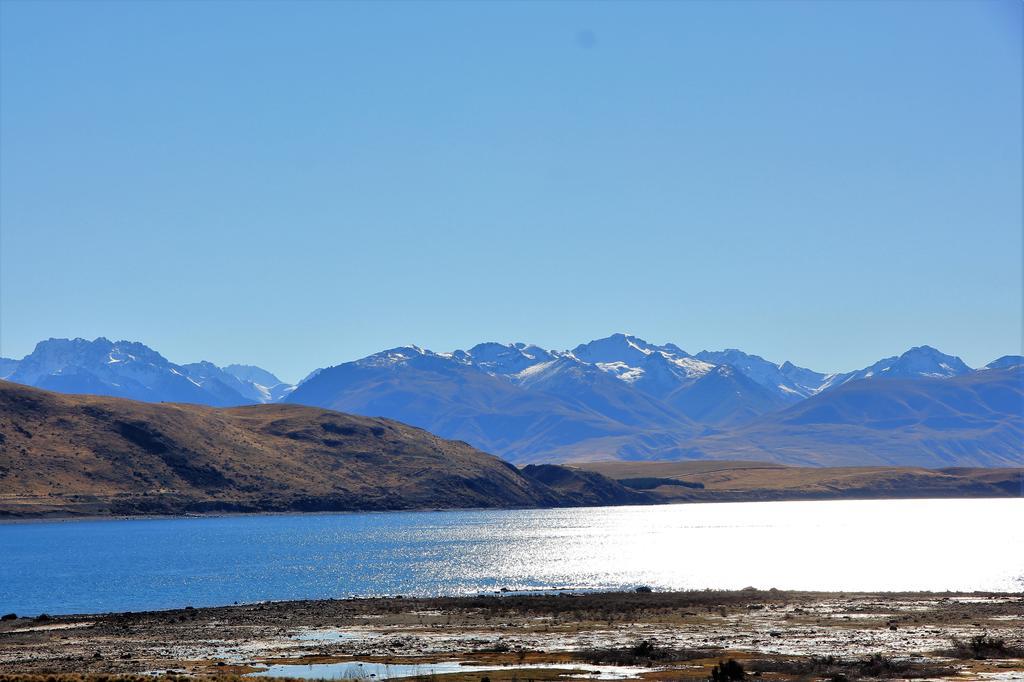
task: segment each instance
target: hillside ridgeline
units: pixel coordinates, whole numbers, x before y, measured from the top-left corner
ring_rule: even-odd
[[[932,469],[913,467],[796,467],[756,461],[608,462],[573,465],[582,472],[603,475],[627,486],[643,490],[660,502],[746,501],[834,499],[904,499],[913,498],[1024,497],[1024,468],[954,468]]]
[[[115,398],[58,394],[0,380],[0,517],[95,515],[172,514],[218,512],[353,511],[440,508],[484,508],[562,506],[643,502],[648,498],[603,477],[582,481],[573,474],[571,490],[533,479],[506,462],[471,447],[392,420],[354,416],[317,408],[286,404],[217,408],[186,404],[155,404]]]

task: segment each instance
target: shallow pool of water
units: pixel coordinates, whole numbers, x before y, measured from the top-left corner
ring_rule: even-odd
[[[637,678],[642,674],[654,670],[650,668],[627,666],[604,666],[588,664],[530,664],[506,666],[492,665],[469,665],[458,662],[446,662],[415,664],[390,664],[367,662],[350,661],[341,663],[315,664],[277,664],[251,674],[251,676],[285,677],[308,679],[359,680],[381,680],[458,673],[480,673],[499,670],[553,669],[566,671],[567,676],[582,677],[597,680],[620,680]]]

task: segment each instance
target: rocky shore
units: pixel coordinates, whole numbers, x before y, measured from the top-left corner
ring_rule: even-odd
[[[720,664],[734,658],[744,676],[766,679],[1024,679],[1024,594],[860,594],[810,593],[748,590],[738,591],[651,592],[520,595],[511,593],[451,598],[386,598],[282,602],[150,612],[6,619],[0,622],[0,679],[128,679],[144,674],[230,677],[258,673],[279,676],[372,678],[427,677],[463,682],[518,680],[611,679],[695,680],[740,673]]]

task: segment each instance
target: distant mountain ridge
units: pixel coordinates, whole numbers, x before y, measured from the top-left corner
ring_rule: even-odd
[[[0,378],[23,384],[60,392],[103,395],[153,402],[182,402],[222,407],[279,401],[294,388],[282,382],[265,370],[238,366],[231,372],[205,361],[181,365],[170,362],[160,354],[142,343],[127,341],[111,341],[102,337],[91,341],[84,339],[51,339],[39,342],[33,351],[20,361],[6,360],[0,366],[4,371]],[[262,385],[257,379],[272,379],[273,385]]]
[[[929,383],[979,377],[980,384],[997,383],[996,372],[1020,366],[1020,356],[1005,356],[978,370],[929,346],[916,347],[855,372],[826,374],[785,362],[779,364],[734,348],[690,354],[674,344],[655,345],[630,334],[614,334],[562,352],[524,343],[480,343],[466,350],[435,352],[415,346],[395,347],[360,359],[311,372],[298,386],[288,385],[263,368],[246,365],[219,367],[208,362],[176,365],[141,343],[55,339],[42,342],[23,361],[3,360],[0,367],[9,380],[66,393],[90,393],[151,401],[190,402],[214,406],[287,402],[400,420],[518,462],[581,461],[607,459],[717,458],[721,451],[743,449],[743,456],[797,464],[865,461],[922,465],[930,446],[943,467],[953,456],[972,466],[982,461],[1021,461],[1021,447],[990,429],[974,441],[956,436],[970,431],[947,415],[944,427],[927,416],[943,414],[944,405],[929,402],[939,390]],[[928,387],[901,406],[904,424],[930,423],[924,447],[920,430],[895,427],[885,440],[865,436],[861,414],[844,404],[843,387],[857,385],[858,401],[889,405],[906,381]],[[847,418],[809,431],[792,428],[792,412],[822,405]],[[771,446],[750,447],[752,433],[761,434]],[[984,416],[1011,422],[1018,416],[1011,411]],[[781,426],[769,439],[766,423]]]
[[[0,357],[0,379],[5,379],[13,373],[18,368],[19,361],[13,359]]]
[[[549,351],[525,344],[481,344],[463,352],[437,353],[414,346],[396,348],[323,370],[303,383],[285,400],[363,414],[383,414],[468,443],[518,462],[717,458],[720,448],[738,448],[744,433],[764,433],[768,447],[745,447],[741,458],[818,465],[859,462],[925,465],[930,458],[944,466],[959,462],[973,466],[1024,462],[1024,449],[1017,438],[1024,409],[1003,409],[1021,404],[1022,386],[1017,374],[997,375],[990,370],[974,371],[959,359],[922,345],[856,372],[825,374],[787,363],[779,365],[735,349],[690,355],[674,344],[659,346],[627,334],[617,334],[563,351]],[[881,437],[886,421],[857,422],[864,416],[846,407],[835,412],[850,419],[807,429],[782,429],[769,436],[765,425],[789,419],[790,412],[812,403],[825,412],[849,395],[842,387],[857,387],[857,401],[890,405],[889,394],[902,392],[910,398],[892,409],[905,412],[902,431],[897,424]],[[967,394],[979,403],[953,415],[939,397],[941,382],[977,377],[980,388]],[[995,407],[985,386],[1017,396]],[[906,382],[921,390],[907,391]]]
[[[1024,365],[1024,356],[1016,355],[1005,355],[987,364],[983,369],[1004,369]]]
[[[803,466],[864,466],[889,465],[935,467],[1003,467],[1024,465],[1024,368],[1017,366],[958,374],[952,377],[899,377],[891,374],[883,381],[853,380],[775,413],[765,414],[732,431],[704,435],[691,441],[685,459],[763,459]]]

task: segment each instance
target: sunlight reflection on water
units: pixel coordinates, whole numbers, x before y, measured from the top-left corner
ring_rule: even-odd
[[[392,594],[470,594],[501,589],[630,589],[642,583],[661,590],[747,587],[819,590],[985,590],[1018,591],[1024,588],[1024,499],[793,502],[676,505],[652,507],[273,516],[8,524],[0,525],[0,611],[65,613],[163,608],[265,600]]]

